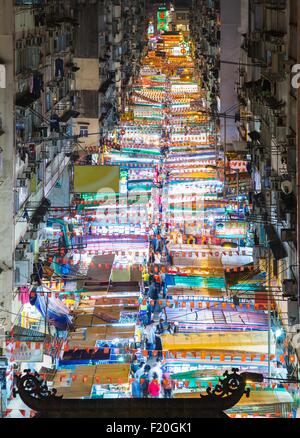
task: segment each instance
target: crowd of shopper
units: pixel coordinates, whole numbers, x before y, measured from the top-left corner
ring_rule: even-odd
[[[138,362],[137,358],[135,357],[131,365],[131,377],[133,378],[132,385],[132,398],[172,398],[172,392],[175,386],[175,382],[171,378],[169,373],[163,373],[161,363],[158,359],[152,367],[148,364],[142,361]]]
[[[167,316],[164,305],[160,303],[166,298],[167,293],[166,274],[167,268],[172,262],[168,251],[167,240],[163,236],[159,226],[152,228],[150,243],[149,259],[145,261],[143,276],[143,285],[139,299],[139,319],[138,323],[142,328],[140,342],[142,349],[146,349],[148,353],[147,363],[143,361],[139,361],[135,355],[131,364],[132,390],[132,397],[141,398],[155,398],[162,397],[171,398],[174,385],[169,373],[163,372],[161,361],[163,359],[161,335],[168,333],[174,333],[176,330],[176,323],[167,321]]]

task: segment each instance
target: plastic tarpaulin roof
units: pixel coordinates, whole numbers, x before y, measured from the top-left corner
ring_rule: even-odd
[[[72,327],[72,320],[69,311],[68,307],[64,305],[60,299],[51,297],[43,296],[39,293],[37,293],[37,298],[35,304],[36,307],[43,317],[53,324],[57,329],[65,331]]]
[[[235,352],[268,353],[268,331],[252,332],[234,332],[234,333],[224,331],[220,332],[195,334],[180,334],[182,333],[161,335],[163,350],[175,351],[190,350],[188,351],[201,350],[230,351]],[[275,349],[274,345],[271,345],[271,350]]]

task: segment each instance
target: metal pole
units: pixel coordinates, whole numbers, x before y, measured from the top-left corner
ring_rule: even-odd
[[[224,192],[226,198],[226,150],[227,132],[226,133],[227,125],[227,121],[225,116],[224,119],[224,148],[223,146],[224,154]],[[224,115],[226,115],[225,112]]]
[[[267,271],[268,279],[268,291],[267,295],[268,299],[268,376],[270,379],[271,375],[271,363],[270,359],[271,351],[271,314],[270,316],[271,308],[270,292],[271,290],[271,271],[270,273],[271,265],[271,252],[269,247],[268,250],[268,273]],[[269,386],[271,384],[269,379]]]

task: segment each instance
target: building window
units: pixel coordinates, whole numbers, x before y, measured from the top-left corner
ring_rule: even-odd
[[[79,136],[82,137],[88,137],[88,126],[86,125],[81,125],[80,127],[80,131]]]

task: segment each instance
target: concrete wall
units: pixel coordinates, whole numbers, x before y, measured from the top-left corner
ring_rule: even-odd
[[[87,124],[89,134],[92,133],[99,133],[99,122],[98,118],[92,119],[94,118],[76,118],[76,123],[74,127],[74,135],[79,135],[80,129],[80,125],[85,125],[83,124],[88,123],[88,126]],[[85,148],[91,146],[95,146],[99,144],[99,135],[91,135],[87,137],[80,137],[79,139],[79,143]]]
[[[29,10],[23,10],[21,14],[19,10],[18,12],[15,16],[15,28],[16,36],[18,36],[19,32],[25,31],[31,29],[35,28],[34,14],[34,10],[27,9]]]
[[[98,58],[74,58],[74,63],[81,69],[76,72],[76,90],[98,90],[100,86],[99,71],[99,62]]]
[[[78,14],[78,19],[79,25],[76,32],[76,37],[75,50],[74,57],[93,58],[98,58],[98,4],[96,1],[95,4],[86,4],[79,9]]]
[[[239,63],[240,55],[240,51],[241,39],[240,35],[241,21],[241,0],[231,0],[230,3],[226,0],[221,0],[221,42],[220,46],[221,52],[221,60]],[[220,76],[221,85],[220,88],[221,113],[225,112],[232,116],[238,111],[238,103],[235,88],[235,84],[238,80],[238,65],[236,65],[221,63]],[[224,143],[225,139],[225,120],[226,122],[226,143],[230,144],[239,139],[237,128],[234,120],[221,118],[221,142]],[[235,107],[231,110],[230,110],[233,106]]]
[[[14,77],[14,11],[13,2],[10,0],[0,0],[0,57],[1,63],[5,65],[6,75],[6,88],[0,88],[0,112],[4,134],[0,138],[0,145],[3,150],[3,161],[2,184],[0,184],[0,204],[1,208],[0,219],[0,262],[4,263],[8,266],[9,270],[0,273],[0,325],[4,323],[8,325],[10,318],[10,314],[1,312],[1,308],[10,309],[13,289],[13,248],[14,236],[13,213],[14,188],[15,146],[14,105],[14,92],[15,88]]]

